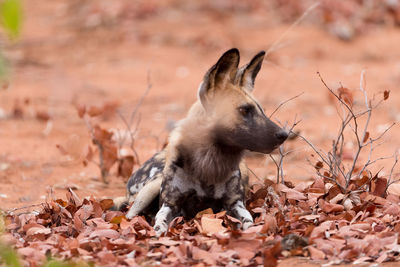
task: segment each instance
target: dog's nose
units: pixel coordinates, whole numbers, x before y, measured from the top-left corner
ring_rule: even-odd
[[[275,135],[278,140],[282,143],[288,138],[288,133],[286,131],[282,130],[278,132]]]

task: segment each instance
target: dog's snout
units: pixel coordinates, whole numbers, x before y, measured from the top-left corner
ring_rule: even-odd
[[[278,140],[282,143],[288,138],[288,133],[286,131],[282,130],[278,132],[275,135]]]

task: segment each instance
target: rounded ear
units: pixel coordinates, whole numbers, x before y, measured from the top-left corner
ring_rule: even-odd
[[[261,68],[265,55],[265,51],[261,51],[257,54],[256,54],[248,64],[240,68],[241,69],[237,72],[236,81],[238,81],[239,85],[249,91],[253,91],[255,79]]]
[[[198,96],[203,106],[205,106],[207,100],[210,96],[211,92],[220,88],[224,88],[227,82],[233,83],[235,79],[240,59],[239,50],[236,48],[232,48],[224,53],[219,59],[215,65],[211,67],[205,75],[202,82],[199,87]]]

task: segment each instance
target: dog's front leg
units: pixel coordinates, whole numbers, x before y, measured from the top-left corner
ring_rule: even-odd
[[[177,204],[180,196],[180,192],[172,185],[175,173],[174,172],[164,171],[164,178],[161,187],[160,198],[160,202],[162,205],[160,209],[157,213],[155,219],[154,229],[157,237],[168,230],[169,223],[173,220],[172,219],[179,215],[179,208]]]
[[[242,226],[243,230],[245,230],[249,228],[253,223],[253,219],[250,213],[245,207],[243,201],[244,200],[237,200],[232,206],[230,210],[231,215],[236,218],[240,220],[242,222]]]
[[[171,221],[176,215],[175,207],[172,206],[166,203],[163,203],[163,204],[157,214],[156,213],[154,229],[157,237],[161,236],[162,233],[167,232],[169,224]]]
[[[230,215],[240,220],[242,224],[242,228],[245,230],[253,224],[253,219],[249,211],[245,208],[244,201],[244,196],[245,196],[243,183],[242,185],[240,172],[233,175],[226,184],[225,186],[227,190],[226,194],[224,197],[224,204],[225,208]]]

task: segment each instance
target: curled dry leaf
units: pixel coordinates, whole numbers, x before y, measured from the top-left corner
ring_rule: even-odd
[[[383,95],[383,99],[386,100],[388,99],[390,94],[390,90],[385,90]]]
[[[133,169],[134,163],[135,165],[134,157],[129,155],[118,159],[118,176],[125,177],[123,178],[128,178],[131,176]]]
[[[315,169],[318,170],[322,169],[323,167],[323,162],[322,161],[318,161],[315,165]]]
[[[370,133],[367,131],[366,130],[365,135],[363,139],[363,143],[367,142],[368,138],[369,140]]]
[[[381,197],[385,195],[386,194],[387,180],[386,178],[382,178],[378,177],[374,179],[373,179],[371,183],[371,187],[370,189],[373,194],[377,196],[381,196]]]
[[[347,88],[341,87],[339,88],[338,89],[338,94],[339,98],[343,100],[347,105],[352,106],[353,104],[353,95],[351,91]]]

